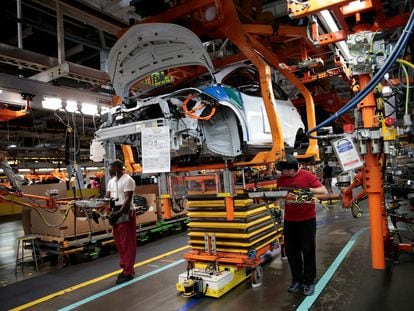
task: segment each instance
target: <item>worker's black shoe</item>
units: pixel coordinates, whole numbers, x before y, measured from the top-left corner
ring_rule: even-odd
[[[288,288],[288,292],[295,293],[299,291],[303,286],[304,285],[298,282],[292,282]]]
[[[309,285],[304,285],[304,295],[306,296],[310,296],[314,294],[315,289],[315,285],[311,284]]]
[[[116,281],[116,284],[120,284],[131,280],[135,277],[132,275],[126,275],[122,273],[118,276],[118,277]]]

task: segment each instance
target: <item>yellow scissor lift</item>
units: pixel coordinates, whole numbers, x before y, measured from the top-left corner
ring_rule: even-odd
[[[189,297],[196,295],[204,295],[218,298],[250,276],[254,287],[261,286],[263,271],[260,265],[265,259],[280,252],[280,243],[282,235],[279,205],[272,203],[255,203],[253,199],[247,198],[243,191],[233,196],[226,192],[222,193],[220,184],[216,184],[213,189],[203,186],[197,190],[188,192],[186,207],[189,219],[188,228],[188,234],[191,251],[184,255],[188,265],[187,271],[180,274],[176,287],[184,296]],[[215,174],[210,178],[216,182],[220,180]],[[205,182],[207,179],[204,174],[199,180]],[[198,178],[192,175],[189,179],[193,182]]]

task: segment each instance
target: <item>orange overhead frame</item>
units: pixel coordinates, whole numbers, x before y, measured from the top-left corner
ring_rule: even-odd
[[[330,9],[337,6],[346,4],[352,0],[309,0],[304,2],[294,1],[288,1],[288,11],[289,15],[293,18],[299,18],[309,16],[317,13],[325,9]]]
[[[283,134],[277,113],[273,108],[275,105],[271,81],[271,72],[270,68],[267,64],[257,53],[254,49],[250,41],[250,37],[243,31],[243,26],[238,17],[233,1],[222,1],[222,8],[225,18],[219,28],[219,30],[223,35],[234,43],[251,62],[255,65],[259,72],[262,94],[269,123],[271,128],[273,145],[271,151],[258,153],[250,162],[250,164],[267,163],[273,162],[280,158],[284,150]]]
[[[0,122],[4,122],[8,121],[25,116],[28,113],[27,110],[21,110],[17,111],[6,109],[0,109]]]
[[[307,118],[308,128],[312,128],[316,127],[316,121],[314,103],[312,96],[308,89],[298,80],[298,78],[288,70],[286,65],[282,64],[276,55],[254,38],[250,36],[250,39],[255,49],[256,49],[276,68],[301,92],[305,99],[306,105]],[[317,160],[319,160],[319,150],[318,145],[316,139],[309,139],[309,145],[305,154],[303,155],[298,155],[298,158],[308,158],[313,156]]]
[[[30,100],[28,99],[26,99],[26,104],[24,108],[25,109],[17,110],[12,110],[5,108],[3,109],[0,105],[0,122],[5,122],[18,118],[25,116],[29,113],[30,107]]]
[[[316,18],[313,18],[311,23],[312,27],[312,39],[315,43],[318,46],[331,44],[336,42],[345,40],[347,37],[345,31],[341,30],[335,32],[323,34],[319,34],[319,25]]]
[[[300,26],[280,25],[275,33],[269,38],[270,42],[288,42],[294,40],[304,40],[306,44],[305,45],[308,50],[312,51],[317,54],[320,54],[322,50],[320,46],[315,46],[308,36],[306,27]],[[278,54],[285,53],[285,51],[278,51]],[[289,52],[284,55],[292,56]]]

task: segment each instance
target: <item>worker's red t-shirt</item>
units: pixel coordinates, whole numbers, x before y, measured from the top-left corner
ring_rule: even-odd
[[[277,187],[284,187],[300,189],[309,188],[317,188],[322,186],[322,185],[318,178],[314,175],[308,171],[300,169],[294,177],[280,176],[277,180]],[[284,218],[288,221],[303,221],[311,219],[316,217],[316,208],[314,203],[290,203],[286,200],[285,207],[285,214]]]

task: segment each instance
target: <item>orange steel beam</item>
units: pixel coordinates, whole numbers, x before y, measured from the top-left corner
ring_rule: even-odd
[[[331,44],[336,42],[345,40],[347,37],[346,33],[342,30],[337,31],[335,32],[323,34],[319,34],[319,25],[317,21],[317,17],[313,18],[312,17],[312,21],[311,26],[312,32],[311,36],[313,41],[318,46]]]
[[[4,109],[2,104],[0,104],[0,122],[4,122],[8,121],[25,116],[26,115],[27,115],[30,109],[30,100],[28,99],[26,99],[26,103],[24,109],[18,110],[16,111],[5,108]]]
[[[299,18],[303,17],[317,13],[322,10],[326,9],[330,9],[337,6],[345,4],[352,0],[309,0],[305,2],[293,1],[288,1],[288,13],[291,18]]]
[[[244,33],[242,24],[239,19],[233,1],[222,1],[223,16],[226,16],[219,28],[220,32],[235,44],[250,61],[255,65],[259,72],[260,82],[262,90],[262,95],[264,102],[267,115],[271,129],[273,145],[270,152],[261,152],[256,155],[250,163],[264,163],[273,162],[279,159],[284,149],[283,135],[281,127],[280,119],[277,112],[273,107],[275,107],[275,102],[271,82],[271,73],[270,68],[267,64],[256,52],[250,42],[251,37]]]
[[[277,31],[277,35],[280,36],[292,37],[301,38],[306,38],[307,36],[307,27],[299,26],[292,26],[286,25],[282,25],[278,27]]]
[[[295,60],[304,61],[303,57],[304,53],[297,47],[301,46],[300,41],[296,40],[293,45],[289,47],[285,47],[275,50],[272,51],[278,58],[282,60],[283,59],[285,63],[289,60]],[[323,54],[325,55],[321,55],[321,56],[325,61],[324,56],[327,57],[327,55],[329,54],[324,54],[323,49],[324,48],[318,47],[320,48],[316,48],[316,46],[312,44],[312,47],[309,47],[308,43],[306,42],[307,51],[306,55],[307,55],[311,58],[316,55],[318,55]],[[306,41],[308,40],[299,39],[302,41]]]
[[[28,112],[25,110],[21,110],[17,111],[6,109],[0,109],[0,122],[4,122],[8,121],[25,116]]]
[[[262,25],[246,24],[242,24],[242,26],[243,32],[248,33],[254,34],[269,35],[273,35],[274,33],[272,26],[268,25]]]
[[[308,53],[305,41],[304,39],[299,39],[300,48],[301,54],[301,59],[302,61],[308,59]]]
[[[255,15],[256,19],[257,22],[262,23],[263,15],[262,5],[262,1],[260,0],[245,0],[240,4],[242,5],[241,9],[237,8],[239,13],[241,11],[244,15],[248,16],[252,15],[250,13],[254,10]]]
[[[409,12],[394,16],[389,17],[385,17],[383,8],[382,1],[378,0],[366,0],[362,1],[355,1],[351,6],[351,3],[339,6],[330,7],[341,28],[348,34],[352,32],[363,30],[375,31],[380,29],[385,30],[391,30],[403,26],[407,23],[410,14]],[[364,24],[362,19],[360,21],[364,28],[358,27],[358,24],[351,30],[346,19],[354,15],[357,22],[361,17],[361,13],[367,12],[371,12],[371,11],[375,13],[375,20],[373,25]]]
[[[300,78],[300,81],[304,84],[305,84],[332,77],[333,76],[341,76],[345,79],[343,80],[348,80],[348,75],[344,72],[342,68],[332,68],[328,70],[327,71],[315,74],[311,74],[309,71],[305,73],[304,74],[303,78]],[[292,72],[298,71],[294,69],[296,68],[289,67],[289,68],[294,70],[289,70]]]
[[[308,89],[299,80],[294,74],[290,73],[287,66],[281,63],[275,54],[269,49],[262,45],[259,41],[252,37],[250,37],[250,40],[253,45],[266,59],[268,61],[296,87],[302,94],[305,99],[306,103],[307,120],[308,128],[312,128],[316,127],[316,121],[314,103],[312,96]],[[319,160],[319,150],[318,145],[316,139],[309,139],[309,145],[306,151],[305,155],[299,155],[298,158],[306,158],[314,156],[316,160]]]
[[[346,16],[353,15],[357,13],[361,13],[372,9],[373,5],[371,0],[366,0],[362,1],[353,1],[350,3],[344,5],[339,8],[342,15],[346,17]]]
[[[368,205],[370,213],[371,254],[372,256],[372,267],[375,269],[385,269],[384,246],[384,237],[383,226],[385,221],[384,216],[385,212],[384,210],[383,181],[381,171],[377,155],[373,154],[368,147],[368,152],[364,157],[365,161],[364,176],[364,182],[368,196]],[[363,123],[365,128],[372,128],[376,127],[375,109],[376,103],[373,93],[370,93],[364,100],[364,102],[359,104],[359,108],[362,112]],[[361,90],[367,85],[370,80],[369,75],[365,74],[359,76]]]
[[[318,44],[319,46],[326,45],[341,41],[346,40],[347,36],[345,32],[345,31],[342,30],[331,33],[323,34],[317,36],[316,39],[318,42]]]
[[[312,41],[308,38],[307,33],[307,27],[299,26],[294,26],[283,25],[279,26],[276,33],[272,35],[273,36],[269,38],[271,42],[281,42],[279,41],[285,42],[289,41],[288,38],[291,38],[304,39],[308,48],[316,53],[320,53],[321,52],[321,48],[314,45]],[[282,40],[280,40],[280,37],[283,37]]]

